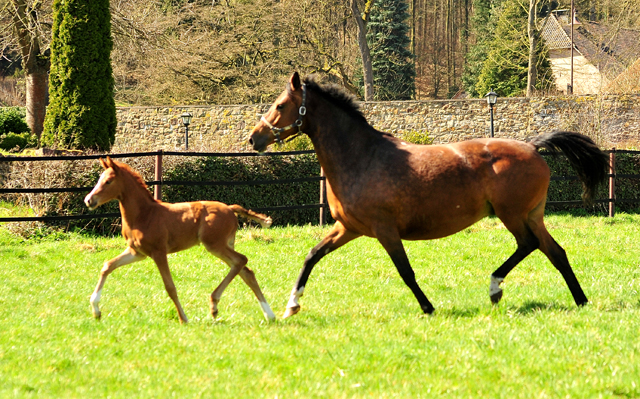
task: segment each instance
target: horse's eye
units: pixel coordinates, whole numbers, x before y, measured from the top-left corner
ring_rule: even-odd
[[[104,184],[108,185],[112,183],[112,180],[106,180]]]
[[[284,109],[284,104],[279,104],[276,106],[276,110],[281,111]]]

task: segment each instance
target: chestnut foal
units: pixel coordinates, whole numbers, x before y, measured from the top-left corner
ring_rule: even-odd
[[[235,235],[238,225],[236,213],[258,222],[265,228],[271,226],[271,218],[245,209],[238,205],[227,205],[221,202],[205,201],[182,203],[166,203],[156,200],[152,197],[140,175],[127,165],[108,158],[99,160],[104,169],[96,186],[84,199],[85,204],[92,210],[113,199],[118,199],[122,220],[122,233],[128,245],[122,254],[104,263],[99,281],[90,299],[95,319],[101,317],[99,305],[102,290],[108,275],[118,267],[151,257],[158,267],[168,294],[176,306],[181,323],[188,323],[187,318],[178,299],[176,288],[172,279],[167,260],[167,254],[182,251],[200,243],[212,254],[230,265],[230,271],[210,297],[211,314],[215,318],[218,313],[218,304],[223,292],[238,273],[244,281],[252,290],[258,299],[267,320],[274,320],[275,316],[262,293],[254,274],[247,266],[247,257],[234,250]]]

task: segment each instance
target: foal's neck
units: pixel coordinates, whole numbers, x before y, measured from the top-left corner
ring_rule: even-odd
[[[123,191],[119,199],[119,204],[122,217],[129,224],[134,221],[142,213],[156,202],[150,194],[146,187],[137,182],[135,177],[131,175],[128,175],[123,179],[125,183]]]

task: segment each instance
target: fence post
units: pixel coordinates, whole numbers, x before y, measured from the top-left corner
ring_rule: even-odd
[[[319,201],[322,206],[320,208],[319,221],[319,225],[322,226],[326,223],[326,214],[325,216],[326,209],[326,178],[324,172],[323,168],[321,166],[320,176],[325,179],[320,180],[320,197]]]
[[[162,179],[162,163],[163,151],[164,150],[160,149],[157,154],[155,158],[155,172],[154,179],[157,183],[154,184],[154,199],[158,200],[162,200],[162,187],[161,183]]]
[[[609,202],[609,217],[614,217],[615,213],[615,153],[615,148],[612,148],[609,159]]]

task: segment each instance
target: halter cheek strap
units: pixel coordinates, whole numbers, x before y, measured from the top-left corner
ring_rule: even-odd
[[[275,137],[275,141],[279,144],[286,142],[288,142],[292,140],[302,133],[301,127],[303,123],[303,118],[306,114],[307,110],[305,105],[306,103],[306,84],[302,84],[302,102],[298,112],[299,112],[298,118],[291,124],[285,127],[281,128],[277,127],[273,125],[262,115],[261,119],[271,130]],[[297,127],[298,131],[284,140],[280,140],[280,134],[288,130],[292,129]]]

